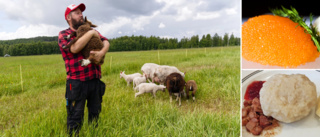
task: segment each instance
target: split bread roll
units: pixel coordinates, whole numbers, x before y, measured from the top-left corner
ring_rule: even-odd
[[[307,116],[310,112],[317,104],[317,96],[316,87],[314,83],[309,80],[309,78],[302,74],[294,74],[290,75],[280,74],[276,74],[268,79],[263,85],[260,92],[260,101],[263,112],[265,116],[271,116],[276,119],[282,122],[289,123],[299,120]]]

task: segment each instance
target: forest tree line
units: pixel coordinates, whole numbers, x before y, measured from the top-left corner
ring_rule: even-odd
[[[201,38],[197,35],[190,38],[184,37],[180,41],[176,38],[162,38],[154,36],[147,37],[145,36],[124,36],[116,38],[110,39],[109,38],[110,46],[109,52],[116,51],[132,51],[149,50],[166,49],[189,48],[213,47],[224,46],[240,46],[240,38],[234,36],[233,34],[229,35],[227,32],[224,36],[219,36],[217,33],[212,36],[210,34],[204,35]],[[61,54],[58,44],[58,36],[53,37],[40,37],[24,39],[4,40],[0,41],[0,57],[2,57],[6,54],[13,56],[40,55],[51,54]]]

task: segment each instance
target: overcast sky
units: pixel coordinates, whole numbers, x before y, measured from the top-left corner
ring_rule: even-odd
[[[240,37],[241,19],[240,4],[240,0],[39,0],[0,0],[0,40],[4,40],[20,38],[27,38],[41,36],[57,36],[60,31],[69,27],[65,20],[64,16],[65,8],[71,4],[78,4],[83,3],[86,5],[86,9],[83,13],[92,23],[98,25],[97,29],[101,34],[110,39],[126,35],[160,36],[161,37],[177,38],[190,37],[198,34],[201,39],[202,35],[211,34],[212,36],[217,32],[221,37],[226,33],[230,34],[233,33],[236,37]]]

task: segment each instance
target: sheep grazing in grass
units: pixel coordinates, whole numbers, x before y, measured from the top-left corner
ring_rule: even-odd
[[[136,73],[128,75],[125,74],[125,71],[122,72],[121,70],[120,75],[120,79],[123,78],[124,78],[127,83],[127,86],[129,86],[132,81],[133,83],[133,79],[137,77],[141,77],[143,76],[139,73]]]
[[[187,97],[188,100],[189,98],[189,92],[192,91],[193,102],[194,100],[195,102],[195,94],[197,90],[197,85],[195,81],[194,80],[191,80],[187,81],[187,82],[185,86],[186,93]]]
[[[159,84],[165,84],[165,81],[167,77],[168,76],[173,73],[177,73],[181,75],[184,79],[185,75],[186,74],[182,72],[177,69],[176,67],[164,65],[162,65],[158,67],[155,69],[154,76],[153,80],[154,78],[155,82],[161,83]]]
[[[103,43],[100,38],[100,37],[93,36],[88,42],[86,46],[81,50],[81,52],[85,59],[79,60],[79,61],[81,64],[81,66],[86,66],[92,63],[99,65],[102,65],[104,62],[104,55],[103,57],[100,61],[94,59],[94,55],[89,53],[91,52],[89,51],[100,51],[103,47]],[[69,48],[80,38],[86,33],[90,30],[92,30],[91,26],[92,27],[98,27],[89,21],[88,21],[86,17],[85,16],[84,23],[83,25],[82,25],[74,32],[64,39],[68,39],[73,36],[76,36],[69,44],[63,47],[64,49]]]
[[[152,93],[154,98],[156,97],[156,92],[159,91],[165,91],[165,88],[167,88],[163,85],[159,85],[152,83],[141,83],[140,85],[136,86],[134,90],[137,91],[137,90],[140,92],[136,93],[135,92],[135,97],[136,97],[144,93]]]
[[[148,81],[151,82],[149,79],[151,79],[152,81],[153,82],[154,82],[154,78],[153,80],[155,70],[155,69],[160,66],[160,65],[153,63],[146,63],[141,67],[141,71],[145,74]]]
[[[176,101],[179,100],[179,106],[181,106],[181,94],[184,93],[185,80],[184,80],[183,76],[179,73],[173,73],[168,76],[167,77],[165,81],[167,90],[169,91],[170,98],[170,102],[172,102],[172,93],[176,95],[177,97]]]
[[[137,86],[142,83],[146,83],[146,79],[147,79],[145,75],[145,73],[143,76],[139,77],[135,77],[133,80],[133,87],[134,89],[136,85]]]

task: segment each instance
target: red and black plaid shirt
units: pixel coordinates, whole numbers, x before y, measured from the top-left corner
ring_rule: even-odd
[[[63,39],[74,31],[70,29],[70,28],[59,32],[58,43],[60,50],[62,54],[63,60],[65,61],[65,65],[67,76],[67,80],[72,79],[76,80],[85,81],[90,80],[96,78],[101,78],[101,66],[99,65],[92,64],[92,63],[87,66],[82,67],[80,63],[78,61],[82,59],[84,59],[84,57],[80,52],[76,54],[71,53],[70,50],[71,49],[63,49],[62,46],[67,45],[71,40],[75,38],[75,36],[70,38],[71,39],[67,40]],[[103,36],[99,33],[100,37],[101,37],[101,41],[108,40],[107,38]]]

